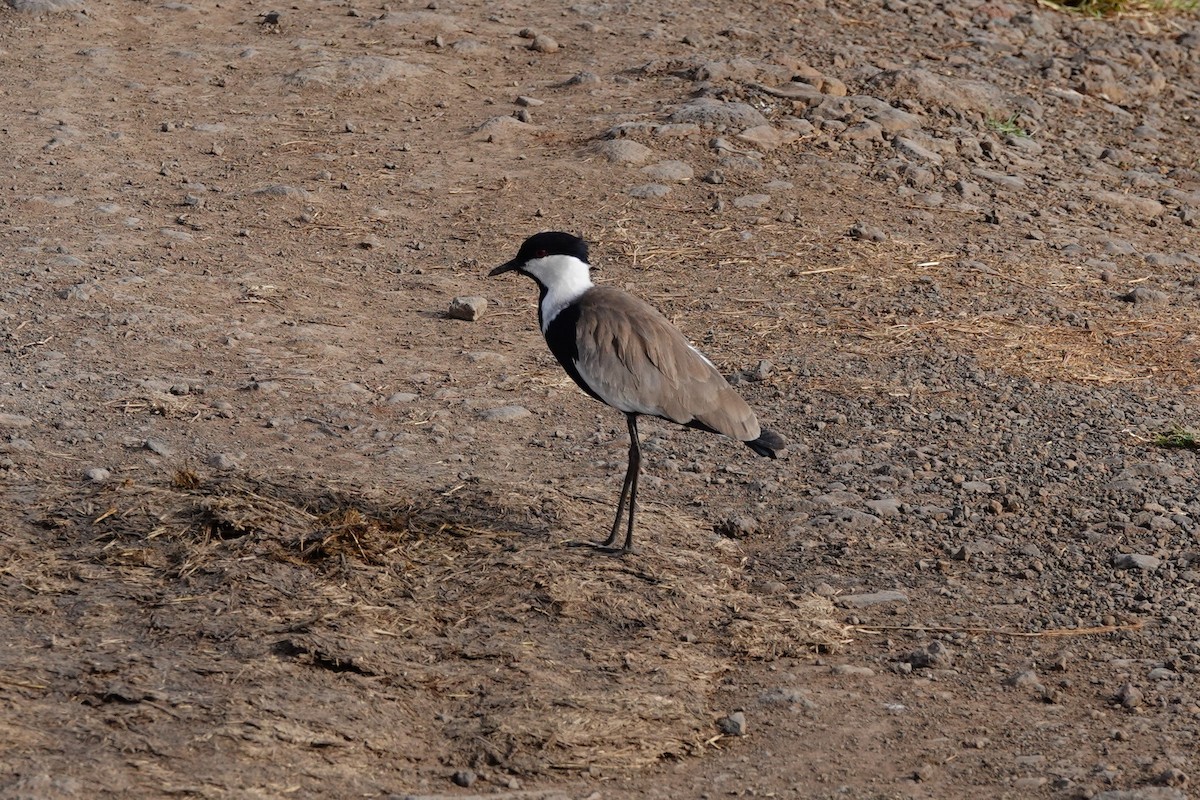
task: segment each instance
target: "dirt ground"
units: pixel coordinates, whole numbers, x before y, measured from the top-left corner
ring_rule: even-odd
[[[844,798],[1044,797],[1177,800],[1200,778],[1200,485],[1194,448],[1162,446],[1162,432],[1200,427],[1200,29],[1196,17],[1080,18],[1040,4],[1003,1],[526,3],[294,1],[290,3],[11,0],[0,6],[0,220],[0,331],[0,796],[18,798],[175,797]],[[535,288],[525,279],[484,277],[534,231],[574,230],[591,241],[597,279],[653,301],[728,374],[768,425],[793,441],[789,458],[771,462],[721,438],[646,420],[639,554],[621,559],[570,545],[606,534],[625,465],[625,420],[575,389],[537,334]],[[455,296],[488,298],[475,322],[446,314]]]

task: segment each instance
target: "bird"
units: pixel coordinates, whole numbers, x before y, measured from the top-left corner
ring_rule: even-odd
[[[534,279],[539,289],[538,321],[549,348],[568,375],[585,393],[625,414],[630,440],[627,467],[611,532],[603,543],[589,543],[597,549],[625,554],[634,552],[634,522],[641,465],[641,447],[637,423],[639,416],[657,417],[690,428],[721,434],[744,443],[758,455],[773,458],[785,455],[787,444],[783,436],[761,427],[755,413],[715,367],[663,314],[646,302],[618,288],[593,284],[586,240],[563,231],[544,231],[526,238],[515,257],[489,271],[490,278],[514,271]],[[628,513],[624,543],[619,550],[615,547],[627,505]]]

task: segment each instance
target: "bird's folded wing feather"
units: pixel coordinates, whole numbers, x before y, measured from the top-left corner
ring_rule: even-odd
[[[753,440],[761,433],[755,414],[715,368],[662,314],[645,302],[614,288],[596,287],[581,300],[576,332],[577,346],[576,369],[593,390],[606,402],[623,411],[659,416],[681,424],[695,424],[743,441]]]

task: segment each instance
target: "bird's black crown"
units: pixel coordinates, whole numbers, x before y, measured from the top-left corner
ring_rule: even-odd
[[[572,256],[588,264],[588,245],[582,238],[569,233],[558,231],[539,232],[524,241],[514,261],[522,264],[531,260],[551,255],[565,255]]]
[[[488,276],[494,276],[513,271],[519,271],[526,274],[525,265],[531,261],[553,255],[562,255],[571,256],[587,264],[588,260],[588,246],[582,238],[563,232],[551,231],[536,234],[528,238],[522,245],[516,257],[490,271]]]

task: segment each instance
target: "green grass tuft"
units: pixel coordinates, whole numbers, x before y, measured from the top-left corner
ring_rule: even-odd
[[[1101,18],[1123,15],[1159,15],[1192,14],[1200,13],[1200,0],[1037,0],[1040,4],[1063,11]]]
[[[1153,440],[1153,444],[1160,447],[1190,449],[1200,449],[1200,436],[1197,432],[1186,429],[1179,425],[1175,425],[1166,432],[1158,434]]]
[[[1016,123],[1017,117],[1015,113],[1006,118],[996,117],[989,117],[986,122],[987,127],[996,132],[1005,135],[1010,135],[1024,138],[1030,136],[1026,130]]]

